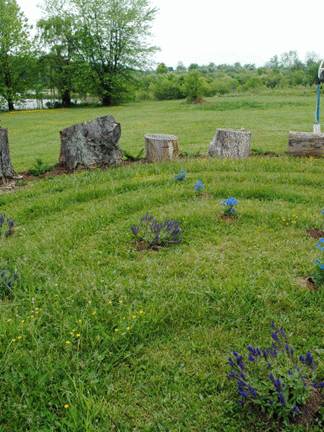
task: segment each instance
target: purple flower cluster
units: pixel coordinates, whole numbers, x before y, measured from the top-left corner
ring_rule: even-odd
[[[13,273],[9,270],[9,261],[8,261],[6,266],[1,269],[0,272],[0,297],[3,298],[7,296],[9,296],[10,297],[12,293],[13,283],[19,278],[17,274]]]
[[[160,223],[151,216],[150,217],[147,212],[146,215],[140,219],[140,226],[131,225],[131,231],[139,240],[143,240],[150,244],[176,243],[182,242],[184,240],[178,236],[185,231],[180,228],[178,220],[167,219],[162,223]]]
[[[274,411],[278,417],[283,417],[291,415],[296,415],[300,413],[299,407],[292,402],[300,393],[304,401],[309,395],[306,367],[314,371],[316,367],[311,352],[307,351],[306,355],[296,355],[294,350],[289,343],[283,327],[277,328],[274,323],[271,323],[272,330],[271,335],[272,341],[272,347],[261,350],[249,345],[247,347],[247,356],[243,357],[237,351],[233,351],[233,356],[228,358],[229,363],[232,368],[230,374],[226,376],[229,380],[233,379],[237,381],[237,388],[239,397],[238,402],[242,406],[248,398],[253,403],[267,407],[272,416]],[[289,360],[291,365],[291,369],[286,369],[287,375],[283,375],[283,357],[286,357],[285,363]],[[311,385],[313,388],[322,390],[324,387],[324,382],[318,382],[314,381]],[[269,381],[263,379],[266,368],[268,370],[268,374]],[[300,380],[300,384],[297,385],[296,379]],[[255,364],[260,362],[259,367]]]
[[[14,219],[6,219],[5,215],[1,215],[0,218],[0,236],[1,234],[4,226],[6,222],[8,226],[8,228],[9,229],[5,230],[4,235],[7,237],[13,234],[14,230],[13,231],[14,225]]]

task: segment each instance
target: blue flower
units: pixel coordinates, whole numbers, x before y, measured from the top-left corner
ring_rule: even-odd
[[[324,250],[324,247],[320,244],[323,243],[324,243],[324,238],[321,238],[319,241],[321,242],[317,244],[317,247],[322,250]]]
[[[200,180],[197,180],[197,182],[195,186],[195,191],[198,192],[199,190],[204,188],[204,186]]]
[[[175,179],[180,180],[184,180],[186,177],[186,171],[182,170],[181,171],[180,169],[179,174],[175,175]]]
[[[269,400],[269,404],[272,406],[274,403],[272,400]]]

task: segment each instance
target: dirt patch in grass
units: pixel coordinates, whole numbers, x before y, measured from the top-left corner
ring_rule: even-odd
[[[324,238],[324,231],[322,229],[318,228],[312,228],[308,230],[306,230],[306,233],[310,235],[312,238],[317,239]]]
[[[315,283],[313,279],[310,277],[304,276],[302,277],[294,278],[294,282],[300,287],[311,291],[318,290],[318,288]]]
[[[229,222],[234,220],[237,219],[237,215],[227,215],[221,214],[216,218],[219,219],[220,219],[226,222]]]

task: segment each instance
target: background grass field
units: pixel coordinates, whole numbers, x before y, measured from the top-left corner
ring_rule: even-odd
[[[2,431],[243,431],[272,431],[249,411],[238,407],[235,387],[225,378],[228,372],[227,359],[232,350],[242,351],[250,344],[264,348],[270,345],[270,322],[284,327],[295,350],[303,354],[310,349],[318,366],[318,377],[324,381],[323,290],[309,291],[297,285],[294,278],[311,275],[320,252],[305,230],[322,226],[324,160],[281,157],[238,160],[189,159],[157,164],[143,164],[50,177],[32,182],[9,193],[0,193],[0,213],[15,219],[17,230],[14,236],[1,240],[1,263],[8,261],[19,277],[12,300],[4,300],[0,306],[0,402],[0,423]],[[252,131],[251,147],[277,152],[286,152],[289,130],[312,131],[314,98],[309,96],[236,96],[210,99],[211,105],[188,105],[180,101],[133,104],[111,108],[55,110],[1,114],[1,127],[9,127],[10,149],[13,166],[17,172],[27,170],[38,157],[49,163],[56,163],[59,151],[59,130],[72,124],[108,114],[113,115],[122,127],[121,148],[135,154],[143,147],[145,133],[170,133],[179,136],[180,151],[205,153],[217,127],[244,128]],[[166,217],[179,219],[184,230],[184,243],[154,251],[135,251],[130,225],[137,224],[147,211],[161,222]],[[223,209],[219,202],[232,196],[238,200],[237,219],[228,224],[217,217]],[[202,181],[210,198],[195,197],[194,188],[197,178]],[[186,180],[176,184],[173,177],[182,169],[188,171]],[[313,425],[307,430],[320,431],[322,426]]]

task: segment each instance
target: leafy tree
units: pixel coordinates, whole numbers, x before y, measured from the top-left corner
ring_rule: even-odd
[[[160,63],[157,68],[156,71],[157,74],[167,74],[169,71],[168,67],[164,64],[166,63]]]
[[[103,106],[111,105],[119,101],[128,90],[130,82],[134,76],[133,72],[147,66],[150,55],[158,49],[146,43],[157,9],[149,7],[149,0],[44,0],[44,10],[50,18],[59,17],[70,20],[73,24],[75,31],[73,40],[75,49],[73,58],[89,66],[88,70],[91,83],[91,90],[101,99]]]
[[[29,32],[31,27],[28,24],[27,19],[21,11],[15,0],[0,0],[0,95],[7,101],[9,110],[10,111],[14,110],[14,102],[22,99],[26,90],[32,85],[32,77],[33,68],[31,68],[31,58],[30,54],[31,44],[29,38]]]
[[[199,71],[192,70],[188,74],[185,79],[184,85],[185,89],[185,93],[188,101],[191,102],[203,96],[205,92],[206,88],[206,82]]]
[[[50,50],[42,56],[41,61],[47,70],[47,76],[50,81],[50,87],[58,90],[63,106],[71,106],[71,93],[74,89],[75,75],[76,70],[79,63],[73,59],[76,52],[75,33],[73,22],[69,16],[62,17],[58,16],[54,16],[47,19],[42,19],[37,22],[38,36],[38,40],[42,48]]]

